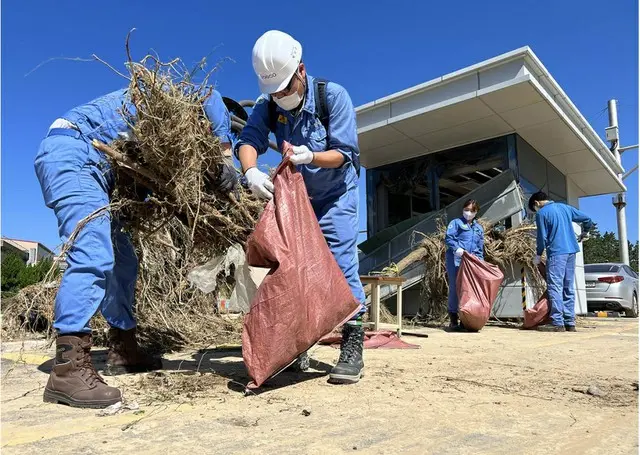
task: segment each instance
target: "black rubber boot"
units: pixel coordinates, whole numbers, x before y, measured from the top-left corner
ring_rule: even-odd
[[[450,321],[449,326],[450,329],[457,328],[459,325],[459,321],[458,314],[456,313],[449,313],[449,317]]]
[[[285,369],[285,371],[292,372],[303,372],[307,371],[310,367],[310,358],[307,351],[305,351],[297,357],[295,361]]]
[[[449,313],[450,322],[448,327],[447,327],[446,331],[451,332],[466,332],[465,328],[461,322],[459,322],[459,318],[457,313]]]
[[[337,364],[330,372],[329,382],[335,384],[351,384],[356,383],[364,376],[363,347],[365,334],[362,326],[358,325],[344,324],[342,332],[341,350],[339,359]]]

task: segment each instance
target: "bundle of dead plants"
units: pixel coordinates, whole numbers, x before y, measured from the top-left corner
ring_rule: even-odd
[[[424,263],[424,276],[422,286],[422,307],[420,311],[420,318],[430,320],[441,320],[447,315],[448,283],[446,268],[446,255],[445,235],[446,227],[443,222],[439,222],[437,231],[427,235],[415,233],[418,239],[412,252],[396,264],[392,271],[396,274],[400,274],[411,265],[417,262]],[[536,228],[534,224],[524,224],[516,228],[508,229],[493,226],[484,220],[479,220],[485,231],[484,256],[486,261],[499,267],[506,275],[519,276],[520,271],[512,268],[524,266],[529,270],[534,272],[529,274],[529,279],[533,279],[532,285],[537,289],[545,289],[543,280],[532,261],[535,255],[535,232]]]
[[[250,192],[239,185],[231,192],[220,191],[217,183],[224,158],[219,139],[214,136],[202,105],[213,91],[208,81],[210,74],[204,74],[198,83],[194,82],[194,71],[188,69],[178,59],[165,63],[149,54],[138,63],[129,58],[127,66],[132,107],[123,109],[122,114],[130,126],[131,134],[110,144],[104,144],[94,141],[93,145],[110,159],[115,178],[115,186],[110,207],[79,224],[76,233],[94,217],[110,215],[118,219],[132,238],[140,263],[136,293],[138,329],[143,342],[156,349],[168,350],[187,345],[199,346],[238,340],[242,319],[230,319],[217,314],[217,293],[205,294],[191,287],[186,277],[191,270],[216,256],[223,256],[232,244],[244,245],[258,220],[264,204],[251,196]],[[21,292],[3,307],[3,333],[35,331],[34,318],[38,319],[37,331],[50,333],[56,287],[42,283]],[[101,341],[106,324],[98,315],[92,323],[97,342]],[[73,235],[62,252],[73,247]],[[227,284],[228,277],[218,276],[221,285]],[[41,322],[46,321],[44,331]]]
[[[119,202],[119,214],[129,229],[141,235],[153,233],[170,221],[177,221],[185,227],[181,248],[184,254],[209,257],[225,252],[232,243],[244,244],[255,225],[264,204],[253,198],[249,192],[239,186],[233,192],[222,192],[218,186],[219,173],[224,159],[219,139],[212,134],[211,124],[205,113],[203,105],[212,92],[207,75],[197,84],[193,82],[193,72],[184,67],[178,59],[165,64],[152,56],[147,56],[140,62],[129,61],[130,82],[129,91],[134,109],[123,112],[131,127],[131,140],[118,141],[108,146],[95,144],[112,159],[116,173],[114,201]]]

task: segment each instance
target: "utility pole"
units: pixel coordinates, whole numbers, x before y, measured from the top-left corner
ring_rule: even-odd
[[[627,235],[626,212],[626,196],[624,192],[619,192],[613,199],[613,204],[616,209],[617,217],[618,236],[620,248],[620,261],[629,266],[629,259]],[[611,151],[618,162],[622,164],[621,160],[617,108],[617,103],[615,99],[608,100],[609,126],[606,130],[607,139],[611,142]],[[621,181],[624,175],[619,174]]]

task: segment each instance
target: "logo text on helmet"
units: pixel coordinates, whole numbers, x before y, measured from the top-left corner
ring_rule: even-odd
[[[260,75],[261,79],[263,80],[270,79],[276,77],[277,74],[274,71],[273,73],[262,75]]]

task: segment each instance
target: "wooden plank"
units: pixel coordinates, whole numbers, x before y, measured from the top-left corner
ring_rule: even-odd
[[[396,297],[397,303],[397,333],[399,337],[402,335],[402,303],[403,305],[402,296],[402,285],[398,285],[397,288],[397,299]]]
[[[360,276],[360,279],[363,284],[394,284],[399,285],[397,284],[402,284],[407,280],[403,277],[395,277],[373,276]]]
[[[372,287],[371,302],[371,317],[373,321],[374,326],[374,330],[378,331],[380,322],[380,289],[378,283],[374,283]]]

